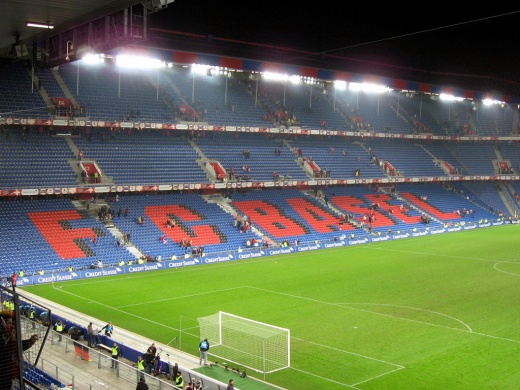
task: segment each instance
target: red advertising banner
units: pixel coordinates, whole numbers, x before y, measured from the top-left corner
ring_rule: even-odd
[[[72,103],[70,99],[61,97],[54,97],[53,100],[56,105],[60,107],[67,108],[72,106]]]

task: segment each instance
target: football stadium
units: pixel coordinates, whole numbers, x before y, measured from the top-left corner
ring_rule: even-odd
[[[408,390],[425,389],[517,389],[520,379],[516,359],[520,348],[518,298],[520,291],[520,253],[518,249],[520,201],[520,98],[495,92],[351,72],[325,57],[316,63],[276,61],[276,56],[235,48],[241,54],[214,53],[220,44],[170,44],[168,31],[152,27],[152,18],[172,5],[170,0],[90,2],[58,0],[49,16],[35,20],[30,6],[44,13],[44,4],[20,5],[11,18],[24,26],[0,61],[0,263],[2,312],[0,389],[203,389],[210,390],[309,389]]]

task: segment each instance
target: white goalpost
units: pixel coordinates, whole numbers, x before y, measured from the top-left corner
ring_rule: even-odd
[[[290,367],[290,330],[220,311],[216,314],[198,318],[201,339],[207,338],[210,343],[209,354],[215,357],[264,374],[270,373]]]

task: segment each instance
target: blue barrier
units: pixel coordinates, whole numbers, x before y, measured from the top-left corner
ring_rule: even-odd
[[[160,262],[119,266],[104,268],[85,269],[69,272],[64,272],[45,275],[37,275],[20,277],[17,281],[18,286],[68,281],[142,272],[201,265],[214,263],[248,259],[292,253],[363,244],[437,234],[503,225],[510,222],[503,220],[499,220],[491,222],[487,221],[464,225],[448,226],[441,228],[425,228],[421,230],[415,229],[402,232],[397,232],[375,236],[364,236],[358,239],[352,233],[349,237],[345,233],[339,238],[327,242],[306,243],[294,246],[270,248],[255,248],[239,251],[209,255],[202,257],[167,260]]]

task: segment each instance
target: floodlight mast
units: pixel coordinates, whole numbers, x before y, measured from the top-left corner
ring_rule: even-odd
[[[70,61],[69,50],[69,48],[72,52],[73,48],[74,50],[73,41],[69,40],[66,43],[66,61]]]

